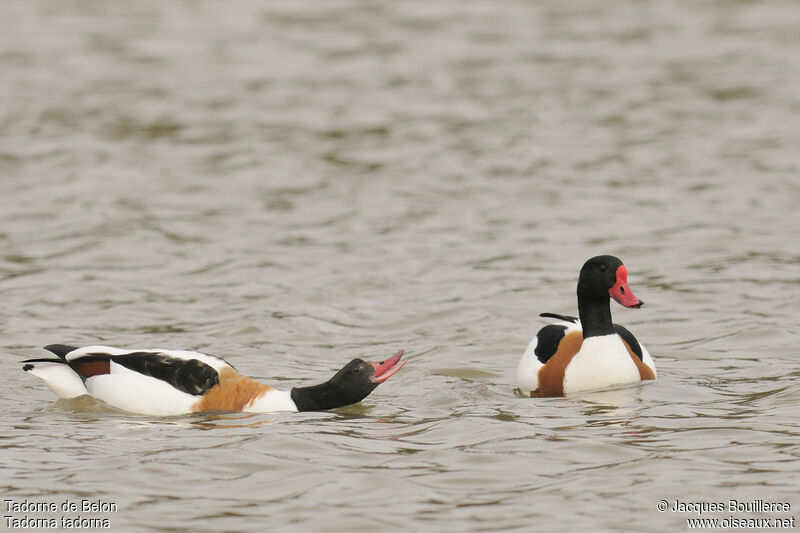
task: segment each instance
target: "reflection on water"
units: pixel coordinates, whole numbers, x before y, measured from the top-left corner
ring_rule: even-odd
[[[0,107],[0,277],[4,387],[1,391],[3,498],[57,502],[95,497],[118,504],[112,528],[205,531],[302,528],[309,530],[526,530],[556,526],[566,530],[660,531],[686,528],[686,514],[657,511],[658,501],[789,501],[796,514],[798,473],[798,249],[796,220],[800,96],[799,5],[787,1],[704,3],[427,2],[378,5],[352,0],[321,4],[236,2],[138,2],[130,6],[47,2],[2,4]],[[352,357],[379,358],[405,347],[408,365],[361,404],[329,413],[213,414],[157,419],[120,413],[88,398],[54,402],[50,392],[20,370],[18,360],[44,355],[38,347],[54,342],[194,348],[225,356],[243,372],[283,388],[317,382]],[[558,399],[520,399],[513,391],[513,369],[545,312],[575,313],[575,278],[586,257],[611,252],[625,260],[632,289],[648,303],[640,310],[613,308],[615,320],[629,327],[655,356],[659,381]]]

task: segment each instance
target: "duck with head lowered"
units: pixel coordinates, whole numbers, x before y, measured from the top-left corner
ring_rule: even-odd
[[[402,350],[384,361],[370,362],[354,358],[325,383],[307,387],[295,387],[288,391],[279,390],[241,374],[222,358],[196,351],[153,349],[128,350],[106,346],[89,346],[81,348],[56,344],[44,347],[58,357],[25,360],[22,369],[39,378],[60,398],[71,398],[83,395],[90,395],[116,408],[133,413],[161,416],[210,411],[239,411],[263,413],[277,411],[321,411],[345,406],[359,402],[400,369],[405,363]]]
[[[611,298],[626,307],[640,308],[644,302],[635,297],[627,283],[627,269],[620,259],[609,255],[592,257],[581,268],[577,289],[579,318],[543,312],[540,316],[555,319],[555,323],[543,327],[531,341],[516,369],[517,387],[523,395],[534,397],[563,396],[575,392],[606,388],[614,385],[656,379],[656,368],[651,355],[628,329],[612,322],[610,303]]]

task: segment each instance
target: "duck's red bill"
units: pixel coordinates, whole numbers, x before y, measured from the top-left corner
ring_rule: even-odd
[[[618,267],[616,274],[616,283],[609,291],[609,295],[620,304],[626,307],[634,307],[639,308],[645,303],[636,297],[632,292],[627,282],[627,271],[626,266],[622,265]]]
[[[383,361],[377,362],[369,362],[375,369],[375,373],[372,379],[378,383],[384,382],[397,372],[405,365],[406,361],[400,361],[403,354],[404,354],[404,350],[399,350],[395,355]]]

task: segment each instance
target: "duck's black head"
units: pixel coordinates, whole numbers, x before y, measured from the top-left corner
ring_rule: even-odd
[[[396,373],[406,362],[400,362],[404,350],[400,350],[393,356],[383,361],[371,362],[360,359],[354,359],[347,364],[325,383],[308,387],[297,387],[292,389],[291,396],[299,411],[315,411],[326,410],[349,405],[360,401],[367,396],[380,384]]]
[[[608,255],[592,257],[583,266],[580,273],[577,292],[579,301],[603,301],[612,298],[625,307],[640,307],[645,303],[635,297],[627,282],[627,269],[619,258]]]

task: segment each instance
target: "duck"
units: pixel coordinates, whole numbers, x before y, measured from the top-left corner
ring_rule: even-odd
[[[610,307],[611,299],[628,308],[640,308],[645,303],[636,297],[629,286],[627,268],[619,258],[609,255],[600,255],[587,260],[580,271],[577,287],[578,317],[543,312],[540,317],[552,319],[554,323],[542,327],[528,345],[516,369],[516,385],[522,395],[533,397],[555,397],[583,391],[602,389],[617,385],[657,379],[656,367],[650,354],[628,329],[612,322]]]
[[[371,362],[356,358],[349,362],[327,381],[316,385],[279,390],[240,373],[226,359],[210,354],[187,350],[151,349],[124,349],[99,345],[81,347],[53,344],[44,348],[56,356],[22,361],[24,370],[43,381],[60,399],[89,395],[117,409],[131,413],[155,416],[170,416],[213,411],[265,413],[279,411],[324,411],[357,403],[366,397],[380,384],[386,381],[404,366],[403,349],[383,361]]]

